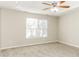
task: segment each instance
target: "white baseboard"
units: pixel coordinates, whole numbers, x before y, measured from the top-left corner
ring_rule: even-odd
[[[6,47],[0,48],[0,50],[2,50],[9,49],[22,47],[29,46],[37,45],[50,43],[56,43],[58,41],[50,41],[46,42],[38,43],[25,45],[18,46]]]
[[[61,41],[57,41],[60,43],[61,43],[71,46],[78,48],[79,48],[79,45],[77,45],[72,43]]]
[[[51,41],[47,42],[40,43],[36,44],[38,43],[34,44],[24,45],[20,46],[10,47],[0,48],[0,50],[8,49],[12,48],[16,48],[25,46],[29,46],[36,45],[49,43],[53,43],[58,42],[56,41],[53,42]],[[78,48],[79,48],[79,45],[74,44],[69,42],[62,41],[58,41],[60,43],[65,44],[71,46]]]

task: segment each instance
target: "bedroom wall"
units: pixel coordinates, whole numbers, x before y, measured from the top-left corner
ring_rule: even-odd
[[[39,44],[51,42],[56,42],[57,40],[57,35],[58,21],[57,17],[54,17],[45,15],[35,14],[29,13],[25,12],[27,13],[19,11],[18,11],[7,9],[1,9],[1,49],[11,48],[16,47],[25,46]],[[28,18],[29,17],[43,19],[47,19],[48,21],[48,37],[47,38],[43,38],[31,39],[27,39],[25,38],[26,34],[26,18]]]
[[[59,22],[59,42],[70,45],[77,47],[79,47],[79,8],[77,9],[75,9],[70,12],[67,13],[60,17]]]
[[[0,49],[1,47],[1,8],[0,10]]]

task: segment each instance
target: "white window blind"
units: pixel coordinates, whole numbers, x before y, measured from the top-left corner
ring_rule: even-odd
[[[47,37],[47,20],[41,20],[40,18],[40,20],[32,18],[27,18],[26,21],[26,38],[34,38],[43,37]]]

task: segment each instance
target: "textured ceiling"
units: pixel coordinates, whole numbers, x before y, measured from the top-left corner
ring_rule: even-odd
[[[43,4],[42,5],[43,2],[50,3],[52,2],[50,1],[0,1],[0,7],[3,8],[16,9],[17,10],[29,12],[33,13],[44,14],[55,16],[59,16],[71,10],[79,7],[79,2],[77,1],[68,1],[62,4],[67,5],[71,6],[69,7],[71,8],[62,9],[64,8],[59,8],[59,11],[57,12],[52,12],[49,10],[45,10],[45,11],[41,9],[43,9],[49,7],[51,7]]]

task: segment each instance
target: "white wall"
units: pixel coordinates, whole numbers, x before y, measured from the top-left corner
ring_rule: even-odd
[[[58,41],[62,43],[67,44],[74,46],[79,47],[79,9],[77,9],[67,13],[67,14],[64,15],[59,17],[59,19],[56,17],[55,17],[44,15],[37,14],[27,13],[19,11],[12,10],[8,9],[0,9],[0,48],[3,49],[16,47],[25,46],[37,44],[39,44],[51,42],[56,42]],[[28,39],[25,38],[26,34],[26,18],[27,18],[29,17],[41,19],[48,19],[48,37],[46,38]]]
[[[1,9],[1,49],[9,48],[16,47],[24,46],[38,44],[46,43],[51,42],[56,42],[57,40],[57,33],[58,21],[56,17],[54,17],[43,15],[36,14],[26,13],[18,11],[6,9]],[[48,19],[48,37],[44,39],[43,38],[31,39],[25,39],[26,33],[26,18],[28,17],[32,17],[42,19],[43,18],[44,19]]]
[[[0,49],[1,47],[1,8],[0,10]]]
[[[76,10],[71,10],[73,11],[69,12],[66,14],[60,17],[59,22],[59,41],[65,44],[67,44],[77,47],[79,47],[79,9],[74,9]]]

